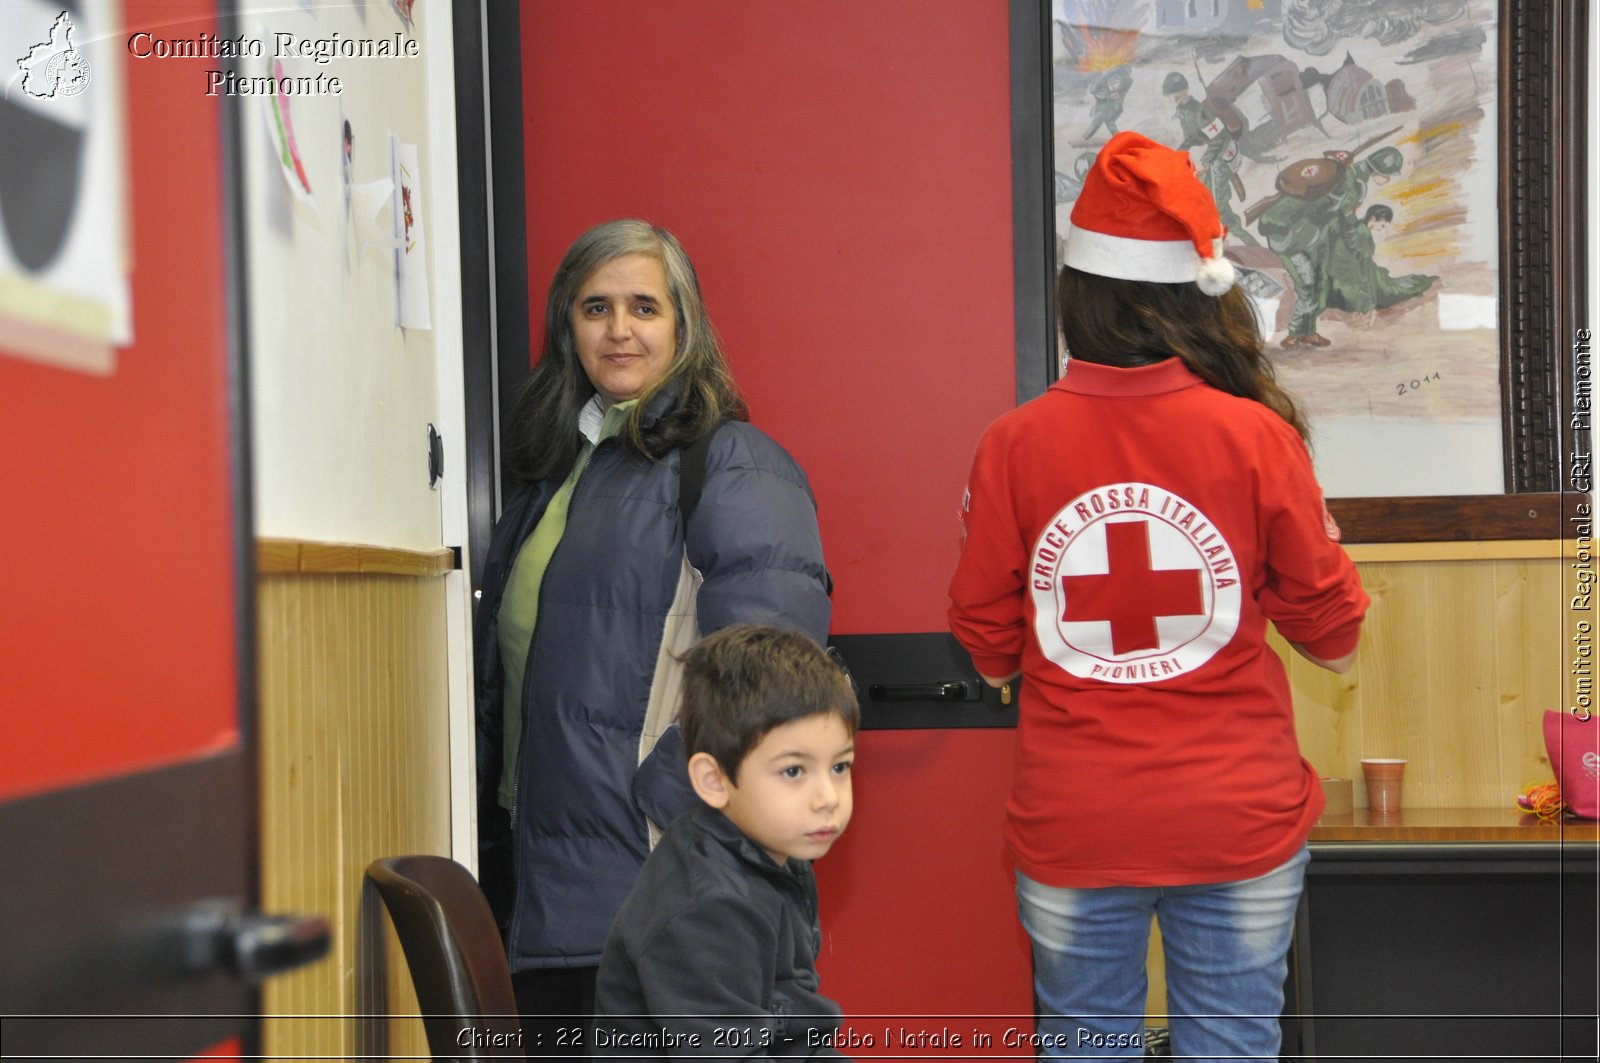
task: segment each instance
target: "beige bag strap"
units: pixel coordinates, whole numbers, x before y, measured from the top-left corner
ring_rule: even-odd
[[[703,581],[701,573],[692,566],[685,555],[681,563],[678,585],[666,618],[662,641],[655,669],[636,763],[643,764],[664,732],[677,721],[681,700],[683,667],[680,659],[699,637],[696,609],[698,591]],[[649,822],[650,847],[654,848],[662,830],[656,823]]]

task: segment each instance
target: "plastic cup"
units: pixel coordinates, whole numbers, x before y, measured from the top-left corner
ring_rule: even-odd
[[[1404,771],[1407,763],[1406,759],[1390,758],[1365,758],[1361,761],[1365,782],[1369,809],[1376,813],[1398,812],[1401,808],[1401,801]]]

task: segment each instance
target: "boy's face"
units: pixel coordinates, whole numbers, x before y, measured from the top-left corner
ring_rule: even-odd
[[[854,754],[853,740],[842,718],[835,711],[810,715],[785,723],[768,732],[740,764],[737,785],[723,777],[725,800],[719,807],[744,833],[764,849],[780,866],[790,857],[813,860],[823,856],[848,825],[853,806],[850,772]]]

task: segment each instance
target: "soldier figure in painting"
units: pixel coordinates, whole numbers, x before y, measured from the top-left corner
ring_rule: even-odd
[[[1119,132],[1116,123],[1122,113],[1125,99],[1133,80],[1130,66],[1122,64],[1104,73],[1095,83],[1091,90],[1095,103],[1091,116],[1092,122],[1083,139],[1087,142],[1102,126],[1112,136]]]
[[[1201,103],[1190,94],[1187,79],[1182,73],[1171,72],[1163,80],[1163,94],[1172,98],[1175,106],[1174,117],[1178,120],[1184,135],[1177,149],[1182,151],[1207,142],[1202,129]]]
[[[1359,219],[1355,212],[1360,200],[1351,203],[1345,198],[1337,215],[1338,235],[1328,246],[1327,307],[1363,314],[1393,306],[1421,295],[1439,278],[1430,275],[1416,274],[1395,277],[1374,261],[1378,226],[1386,228],[1393,220],[1393,209],[1383,204],[1374,205]],[[1397,149],[1385,148],[1374,153],[1369,163],[1379,182],[1400,171],[1402,159]],[[1349,169],[1354,172],[1363,165],[1358,163]],[[1359,194],[1365,194],[1364,183]]]
[[[1329,341],[1317,332],[1317,320],[1328,307],[1365,313],[1402,302],[1426,291],[1437,278],[1421,275],[1393,278],[1373,261],[1374,242],[1366,221],[1355,216],[1370,181],[1383,182],[1400,171],[1403,159],[1399,150],[1385,146],[1366,159],[1352,161],[1357,152],[1326,152],[1321,159],[1302,160],[1281,171],[1277,179],[1279,194],[1256,206],[1247,217],[1259,216],[1258,230],[1282,260],[1296,288],[1294,309],[1283,348],[1328,347]]]
[[[1235,169],[1239,153],[1238,145],[1225,120],[1207,104],[1200,107],[1200,131],[1206,146],[1197,168],[1198,177],[1211,193],[1222,221],[1231,235],[1252,247],[1260,243],[1247,230],[1230,205],[1236,195],[1242,200],[1245,194],[1243,184]]]
[[[1309,160],[1279,174],[1278,185],[1281,191],[1261,214],[1258,227],[1269,248],[1279,255],[1292,281],[1295,292],[1294,309],[1287,336],[1282,345],[1286,349],[1310,346],[1325,347],[1330,342],[1316,332],[1316,322],[1326,304],[1325,275],[1319,267],[1332,223],[1331,200],[1325,193],[1332,187],[1337,172],[1330,160]],[[1289,191],[1287,186],[1304,189],[1304,195]]]

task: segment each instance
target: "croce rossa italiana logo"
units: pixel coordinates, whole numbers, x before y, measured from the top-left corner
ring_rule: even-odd
[[[1074,676],[1114,683],[1159,683],[1187,674],[1205,663],[1231,640],[1240,622],[1241,578],[1231,546],[1206,514],[1175,493],[1148,483],[1126,482],[1098,487],[1070,501],[1048,522],[1033,549],[1028,577],[1036,612],[1034,627],[1045,656]]]

